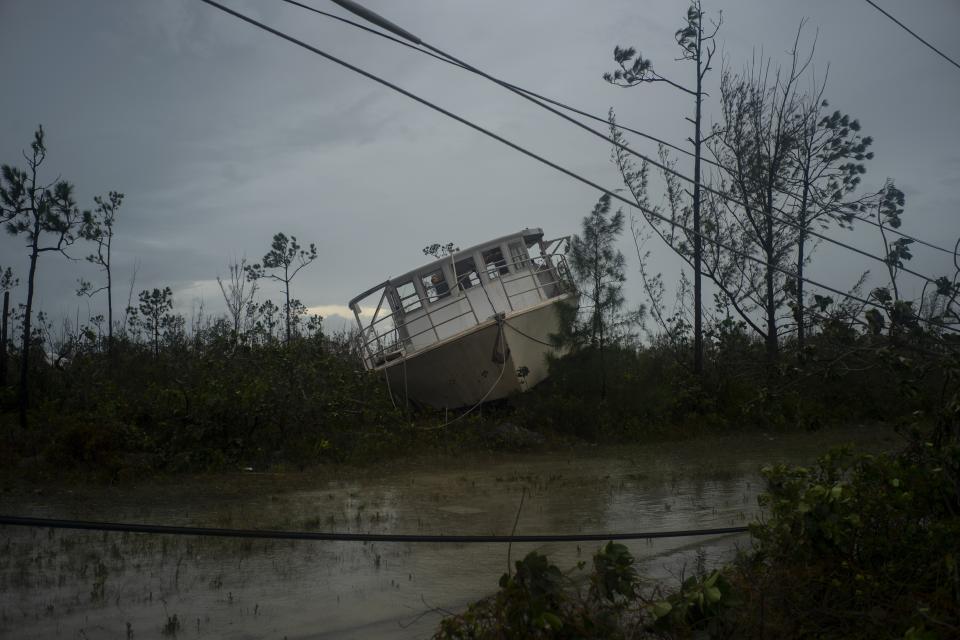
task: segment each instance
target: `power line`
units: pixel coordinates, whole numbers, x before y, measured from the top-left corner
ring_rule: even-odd
[[[287,3],[349,25],[385,39],[415,52],[432,58],[446,64],[466,70],[472,71],[468,66],[437,54],[420,48],[404,40],[335,14],[323,11],[294,0],[280,0]],[[502,81],[504,85],[571,112],[605,124],[610,124],[608,119],[585,111],[517,85]],[[692,156],[693,153],[660,138],[621,124],[613,124],[616,128],[633,133],[684,154]],[[718,163],[707,158],[703,158],[704,162],[720,167]]]
[[[403,40],[353,21],[309,6],[295,0],[281,0],[287,3],[355,27],[393,42],[414,51],[488,79],[521,96],[618,147],[692,184],[692,179],[622,144],[618,143],[604,134],[537,102],[539,100],[595,121],[611,124],[607,119],[571,106],[559,101],[491,76],[468,64],[434,47],[428,43],[390,23],[390,28],[399,30],[413,42],[433,50],[428,51]],[[953,251],[881,224],[867,217],[849,211],[848,216],[893,234],[948,254],[953,255]],[[685,155],[694,156],[692,152],[654,136],[624,125],[614,124],[616,128],[641,136]],[[806,233],[856,252],[872,259],[885,263],[885,259],[806,228]],[[736,204],[746,206],[732,196],[702,184],[701,188]],[[355,3],[333,0],[350,10],[367,11]],[[904,271],[932,283],[934,280],[905,267]],[[376,22],[385,20],[376,14],[366,11],[365,17]],[[774,186],[775,191],[796,199],[796,194]],[[723,170],[722,164],[707,158],[700,158],[705,162]],[[787,220],[774,218],[798,228],[802,226]],[[788,215],[781,209],[775,208],[780,214]]]
[[[878,309],[886,310],[883,305],[840,290],[805,277],[801,278],[794,272],[777,265],[770,265],[760,258],[741,251],[713,238],[708,238],[683,225],[679,224],[652,210],[626,199],[622,195],[541,156],[532,151],[405,89],[389,81],[302,41],[294,37],[220,4],[214,0],[199,0],[205,3],[250,24],[389,88],[421,104],[495,140],[553,169],[562,173],[652,217],[668,223],[715,246],[720,247],[747,260],[763,265],[783,274]],[[930,319],[918,318],[916,320],[947,330],[960,333],[960,329]]]
[[[520,543],[571,542],[650,539],[738,534],[748,532],[748,527],[742,526],[684,530],[618,533],[518,535],[443,535],[355,533],[217,528],[133,523],[101,522],[46,518],[0,515],[0,525],[60,529],[170,535],[230,538],[354,542],[425,543]]]
[[[885,10],[880,7],[871,0],[864,0],[869,4],[926,46],[960,70],[960,65],[954,60],[941,51],[929,42],[920,36]]]
[[[422,431],[434,431],[446,428],[464,418],[483,404],[483,403],[499,384],[502,379],[507,367],[507,358],[504,326],[506,325],[505,314],[499,312],[495,317],[495,323],[498,328],[498,334],[500,353],[503,357],[499,374],[487,391],[476,403],[454,418],[446,421],[439,425],[428,427],[421,427],[416,429]],[[385,371],[385,375],[389,377],[389,373]]]
[[[473,72],[469,66],[418,47],[404,40],[343,17],[311,7],[295,0],[281,0],[287,3],[340,22],[380,37],[418,53],[459,68]],[[528,89],[505,81],[499,81],[505,86],[581,116],[606,124],[611,124],[608,119],[582,110]],[[622,124],[612,123],[615,128],[635,134],[678,152],[692,157],[694,154],[688,150],[652,135]],[[927,247],[952,255],[953,251],[893,228],[883,227],[886,232],[912,240]],[[869,218],[850,212],[850,216],[865,223],[880,228],[881,224]],[[719,168],[724,168],[716,161],[703,157],[702,161]],[[781,189],[775,188],[779,193],[796,198],[796,194]]]
[[[667,165],[638,152],[630,147],[544,103],[507,83],[456,57],[436,47],[350,0],[332,0],[336,3],[361,15],[365,18],[385,27],[421,46],[449,59],[463,68],[501,86],[595,136],[639,158],[680,179],[697,186],[709,193],[745,208],[749,208],[748,204],[730,195],[703,184],[698,184],[691,178]],[[815,231],[787,218],[778,217],[769,212],[771,218],[809,235],[844,248],[881,263],[888,264],[886,259]],[[901,265],[899,269],[935,285],[937,280]],[[781,209],[773,208],[784,216],[790,215]]]
[[[529,101],[617,147],[640,158],[666,172],[693,185],[698,186],[705,191],[747,209],[747,203],[739,200],[729,194],[717,190],[707,185],[699,184],[693,179],[663,163],[657,161],[617,141],[603,133],[541,102],[535,98],[511,87],[506,83],[426,42],[421,42],[421,45],[460,64],[466,69],[504,87]],[[884,258],[868,252],[810,229],[787,218],[778,217],[769,212],[770,217],[811,236],[818,238],[887,265]],[[899,267],[903,272],[908,273],[934,284],[935,279],[905,267]],[[784,215],[789,215],[781,209],[774,209]]]

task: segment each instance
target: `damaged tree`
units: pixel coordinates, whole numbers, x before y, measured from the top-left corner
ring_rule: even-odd
[[[73,244],[83,225],[91,221],[91,212],[79,210],[73,197],[73,185],[61,179],[45,185],[40,181],[39,171],[46,157],[43,127],[36,130],[29,153],[24,153],[27,163],[27,170],[3,164],[0,185],[0,220],[5,221],[8,234],[25,237],[29,256],[29,269],[27,277],[27,297],[23,315],[22,342],[20,362],[20,383],[18,401],[20,427],[27,428],[27,411],[29,403],[29,371],[33,308],[38,259],[42,253],[57,252],[65,255],[66,248]]]
[[[680,59],[693,62],[695,66],[695,90],[691,90],[664,77],[653,70],[652,63],[641,55],[632,47],[625,48],[615,47],[614,60],[621,67],[612,73],[604,74],[604,79],[617,86],[632,87],[642,83],[664,82],[694,97],[695,106],[693,119],[687,118],[694,126],[694,136],[690,141],[693,145],[694,166],[692,214],[692,262],[694,277],[694,370],[699,376],[703,370],[702,283],[703,267],[702,262],[703,240],[701,218],[702,209],[701,166],[703,140],[702,133],[702,105],[704,96],[703,81],[706,75],[711,69],[711,62],[716,50],[715,37],[720,27],[720,20],[714,24],[710,34],[705,33],[703,27],[704,14],[700,0],[696,0],[689,6],[685,19],[687,24],[675,33],[675,38],[681,49]],[[616,141],[618,130],[612,134]],[[615,124],[611,114],[611,127]]]

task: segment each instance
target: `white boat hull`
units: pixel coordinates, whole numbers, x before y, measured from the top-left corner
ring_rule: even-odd
[[[565,294],[533,306],[505,314],[501,321],[493,317],[465,331],[380,367],[387,377],[391,391],[396,399],[402,401],[406,398],[415,402],[439,408],[452,408],[475,405],[480,402],[499,399],[533,387],[548,376],[548,356],[562,356],[563,350],[552,346],[551,336],[559,331],[558,305],[575,301],[573,294]]]

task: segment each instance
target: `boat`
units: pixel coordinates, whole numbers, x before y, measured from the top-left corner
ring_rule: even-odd
[[[565,349],[553,339],[560,329],[560,305],[577,305],[578,297],[563,253],[569,236],[546,241],[541,228],[529,228],[451,253],[368,289],[348,302],[359,328],[359,346],[364,368],[383,375],[394,399],[437,408],[460,408],[502,398],[532,388],[548,377],[548,358],[562,355]]]

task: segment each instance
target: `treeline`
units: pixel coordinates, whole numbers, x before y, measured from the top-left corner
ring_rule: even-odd
[[[882,313],[844,302],[820,301],[805,323],[805,339],[788,335],[777,342],[781,360],[771,369],[767,342],[719,301],[707,319],[700,371],[696,370],[688,288],[681,286],[676,308],[668,314],[663,305],[661,279],[640,268],[648,299],[643,307],[627,312],[622,288],[627,279],[625,258],[616,247],[626,220],[603,196],[573,239],[567,255],[581,295],[581,309],[567,309],[559,341],[570,347],[570,355],[551,364],[552,377],[530,392],[479,412],[447,430],[420,429],[443,421],[427,411],[410,411],[402,398],[391,398],[382,380],[362,370],[352,334],[325,335],[320,317],[310,315],[293,293],[294,277],[318,258],[316,249],[278,232],[260,262],[234,261],[219,282],[227,313],[211,316],[200,306],[187,317],[176,312],[170,287],[118,293],[111,258],[123,197],[118,191],[96,199],[94,211],[78,211],[69,184],[41,191],[35,173],[46,151],[41,128],[33,141],[37,163],[24,172],[4,166],[3,204],[9,232],[26,236],[32,274],[40,257],[90,249],[87,259],[103,273],[99,284],[80,280],[77,294],[100,298],[106,314],[58,323],[31,308],[35,285],[29,273],[23,286],[9,267],[3,269],[0,284],[6,293],[26,290],[26,302],[15,306],[8,319],[0,412],[8,470],[23,462],[58,471],[74,467],[111,478],[125,472],[284,467],[300,468],[329,461],[366,460],[424,446],[448,448],[485,444],[484,427],[505,419],[563,441],[624,442],[745,428],[816,428],[833,422],[892,421],[915,415],[932,416],[943,401],[944,385],[956,384],[944,362],[957,347],[949,332],[927,326],[898,295],[886,296]],[[955,313],[956,287],[953,283],[936,292],[941,319]],[[258,300],[259,284],[269,278],[282,285],[283,301]],[[891,273],[910,256],[890,251]]]
[[[116,191],[94,199],[94,209],[82,211],[74,199],[74,186],[63,179],[48,185],[41,173],[47,151],[44,130],[40,126],[26,155],[27,168],[3,165],[0,187],[0,216],[10,234],[25,239],[29,266],[23,281],[9,266],[0,269],[0,287],[4,294],[3,331],[0,365],[0,456],[8,471],[27,464],[27,471],[55,472],[77,469],[111,479],[122,473],[311,465],[390,447],[409,420],[386,394],[380,382],[360,370],[353,337],[347,332],[327,336],[322,330],[322,317],[311,315],[292,291],[294,277],[318,258],[315,245],[301,246],[296,237],[278,233],[260,262],[249,264],[244,258],[229,265],[227,278],[217,278],[228,312],[213,316],[196,306],[188,317],[176,312],[171,287],[149,288],[134,295],[135,272],[126,291],[117,293],[118,276],[113,260],[124,195]],[[76,295],[99,299],[106,312],[85,319],[55,321],[35,306],[38,266],[56,258],[77,260],[82,255],[103,276],[97,283],[79,279]],[[283,289],[282,303],[257,299],[261,281],[274,279]],[[10,304],[11,292],[25,296],[19,304]]]
[[[299,469],[327,462],[355,460],[357,455],[372,456],[396,446],[410,420],[396,408],[381,381],[361,370],[351,333],[324,334],[320,316],[307,314],[303,305],[289,293],[292,276],[316,257],[316,249],[301,250],[294,239],[277,233],[270,252],[260,264],[246,265],[243,260],[231,266],[229,279],[220,282],[229,312],[214,316],[197,307],[189,317],[176,312],[170,287],[146,289],[118,315],[109,334],[100,316],[78,326],[68,320],[57,326],[41,312],[33,319],[27,354],[16,339],[5,342],[10,374],[0,394],[0,436],[4,443],[0,460],[7,470],[43,475],[75,471],[108,480],[157,472],[282,468]],[[285,281],[285,303],[256,300],[257,282],[272,269]],[[10,319],[23,330],[26,310],[21,306]],[[18,411],[23,396],[30,398],[25,412]],[[27,378],[15,374],[27,370]]]

